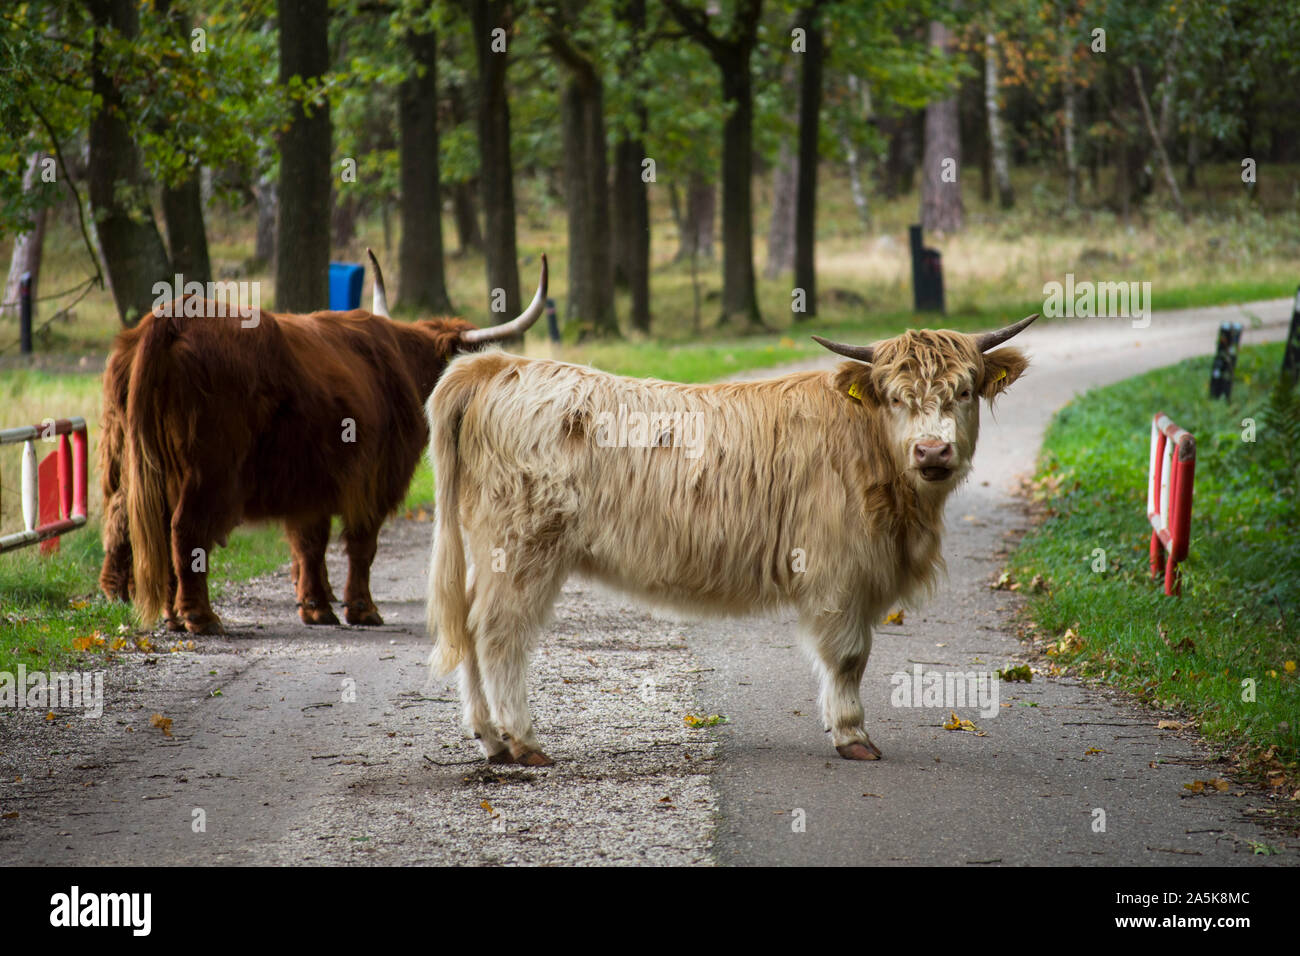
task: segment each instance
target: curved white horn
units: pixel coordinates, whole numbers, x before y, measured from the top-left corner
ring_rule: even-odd
[[[987,332],[976,336],[976,344],[979,352],[986,352],[1002,344],[1019,333],[1038,318],[1039,314],[1035,313],[1013,324],[992,332]]]
[[[508,323],[484,328],[466,330],[460,333],[460,341],[466,345],[474,345],[511,338],[521,335],[534,324],[544,311],[548,284],[548,265],[547,258],[544,253],[541,258],[541,272],[539,284],[535,296],[527,308],[516,318]]]
[[[386,298],[383,275],[377,259],[372,250],[368,246],[367,253],[374,269],[374,278],[372,304],[372,313],[387,318],[391,317],[389,311]]]

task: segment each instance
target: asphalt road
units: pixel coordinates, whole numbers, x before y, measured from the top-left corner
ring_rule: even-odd
[[[1278,856],[1255,856],[1252,842],[1278,843],[1250,818],[1266,804],[1248,793],[1191,794],[1183,784],[1225,774],[1195,735],[1157,730],[1158,714],[1071,681],[1036,678],[1031,684],[1005,684],[995,718],[963,710],[985,736],[944,730],[950,709],[892,707],[890,676],[897,672],[990,670],[1014,661],[1022,647],[1007,624],[1018,596],[989,588],[1000,570],[1006,542],[1028,526],[1022,501],[1013,495],[1021,476],[1030,475],[1044,429],[1055,411],[1081,391],[1212,350],[1219,321],[1243,320],[1245,344],[1284,338],[1291,300],[1240,307],[1157,313],[1148,329],[1134,329],[1130,321],[1093,319],[1033,326],[1015,341],[1031,355],[1030,371],[1001,398],[993,415],[985,405],[972,479],[949,501],[945,545],[949,579],[922,611],[878,631],[862,689],[868,731],[885,756],[878,764],[838,760],[816,721],[816,682],[796,651],[793,616],[685,633],[705,672],[702,696],[727,717],[714,779],[722,816],[713,851],[720,864],[1055,864],[1068,865],[1296,863],[1297,846]],[[1259,316],[1265,326],[1251,331],[1247,312]],[[1094,545],[1081,543],[1081,561]]]
[[[431,525],[397,520],[384,529],[373,577],[384,628],[308,628],[297,622],[285,573],[233,588],[217,604],[231,635],[201,639],[193,649],[124,655],[107,669],[104,716],[96,720],[24,709],[0,711],[0,864],[471,864],[1121,864],[1296,863],[1298,851],[1251,818],[1266,802],[1252,791],[1191,795],[1183,784],[1225,774],[1195,735],[1157,730],[1158,715],[1072,682],[1037,677],[1031,684],[1003,685],[994,717],[962,709],[983,735],[943,730],[948,709],[891,707],[890,674],[914,668],[972,672],[1003,667],[1021,651],[1009,618],[1016,596],[987,586],[1026,518],[1012,491],[1018,475],[1030,472],[1044,424],[1075,392],[1211,349],[1218,321],[1243,315],[1236,309],[1157,314],[1146,331],[1103,320],[1035,327],[1020,339],[1036,363],[984,420],[974,477],[949,506],[948,580],[925,609],[879,631],[863,688],[869,731],[886,758],[876,763],[841,761],[818,724],[813,673],[798,653],[792,618],[683,621],[652,613],[619,595],[576,581],[567,585],[529,671],[531,699],[543,744],[558,764],[545,769],[485,767],[459,727],[454,688],[427,680],[422,601]],[[1282,336],[1288,303],[1249,306],[1267,322],[1247,342]],[[704,730],[687,727],[686,714],[724,714],[728,723]],[[1255,856],[1253,845],[1266,842],[1283,851],[1279,856]],[[342,581],[341,555],[333,548],[330,573]]]

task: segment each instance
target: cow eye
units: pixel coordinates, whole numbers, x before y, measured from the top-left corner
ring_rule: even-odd
[[[902,403],[901,399],[896,396],[891,398],[890,402],[892,407],[897,408],[901,407]]]
[[[970,399],[972,394],[971,389],[967,388],[961,392],[959,398],[964,401]]]

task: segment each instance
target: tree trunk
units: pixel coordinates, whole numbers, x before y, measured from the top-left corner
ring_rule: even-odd
[[[162,190],[162,208],[173,271],[182,275],[186,281],[208,282],[212,279],[210,259],[203,214],[203,199],[201,183],[202,169],[196,165],[192,167],[188,179],[174,186],[164,186]],[[190,35],[187,18],[171,7],[171,0],[158,0],[155,7],[157,14],[170,21],[174,32],[182,44],[189,45]],[[166,134],[166,124],[159,124],[161,133]]]
[[[818,179],[820,116],[823,88],[824,36],[815,5],[806,14],[806,49],[802,59],[802,74],[800,83],[799,132],[799,152],[797,166],[794,260],[794,287],[804,291],[804,311],[795,313],[795,320],[809,319],[817,314],[815,258],[816,226],[816,203]]]
[[[331,127],[328,100],[312,105],[309,116],[299,103],[292,108],[290,124],[280,138],[280,172],[276,267],[276,306],[284,312],[307,312],[326,308],[329,302],[328,269],[330,256],[331,170]],[[280,61],[279,81],[286,86],[291,77],[298,76],[304,81],[318,80],[329,70],[328,0],[278,0]]]
[[[0,318],[10,315],[18,317],[20,313],[19,301],[21,276],[25,273],[31,273],[31,295],[34,301],[38,294],[38,286],[46,226],[48,207],[43,204],[34,211],[32,229],[15,236],[7,279],[0,302]],[[40,180],[40,169],[46,156],[42,151],[32,152],[23,176],[22,187],[24,193],[30,193],[46,184]],[[3,304],[11,302],[16,304],[10,307]]]
[[[1188,213],[1162,140],[1155,125],[1144,88],[1140,66],[1134,64],[1132,72],[1148,134],[1151,138],[1166,183],[1181,218],[1186,222],[1188,218]]]
[[[569,298],[566,320],[578,322],[589,334],[618,335],[618,328],[614,306],[609,217],[602,83],[594,70],[587,68],[570,69],[571,77],[562,96],[565,198],[568,209]]]
[[[793,269],[794,263],[796,194],[798,185],[798,159],[797,143],[792,144],[786,137],[781,144],[776,164],[772,167],[772,198],[768,240],[767,259],[764,271],[765,278],[774,279]]]
[[[335,254],[347,254],[356,240],[356,228],[359,209],[354,193],[341,191],[334,194],[330,228],[332,248]]]
[[[1064,80],[1063,93],[1063,105],[1064,147],[1067,178],[1067,205],[1074,208],[1078,203],[1079,171],[1075,132],[1076,120],[1076,105],[1077,93],[1070,74],[1067,73]]]
[[[985,34],[986,49],[985,58],[985,100],[988,123],[988,136],[994,177],[996,181],[1000,208],[1009,210],[1014,204],[1014,195],[1010,179],[1007,150],[1002,128],[998,98],[998,74],[996,36],[990,31]]]
[[[955,93],[947,99],[930,103],[925,109],[925,132],[921,208],[921,220],[924,231],[949,233],[959,231],[964,225],[964,207],[961,193],[960,176],[962,158],[957,97]],[[931,21],[929,28],[929,44],[933,49],[947,51],[951,44],[951,32],[939,21]]]
[[[632,123],[621,130],[614,154],[613,189],[611,206],[615,285],[629,290],[631,297],[631,323],[634,328],[648,333],[650,325],[650,291],[649,286],[651,243],[649,208],[649,188],[642,165],[647,156],[644,138],[648,123],[648,115],[644,97],[635,85],[636,73],[643,61],[647,27],[646,0],[620,0],[615,13],[630,39],[630,48],[621,68],[621,79],[634,91],[631,105]]]
[[[182,274],[185,280],[206,283],[212,280],[211,266],[204,222],[200,174],[197,168],[190,177],[178,187],[162,189],[162,207],[171,256],[172,271]]]
[[[106,70],[101,34],[109,29],[130,40],[139,33],[138,9],[134,0],[91,0],[89,5],[96,29],[92,51],[91,88],[99,107],[91,115],[89,133],[89,193],[98,237],[120,321],[132,326],[153,308],[154,284],[169,277],[169,260],[148,199],[147,183],[136,146],[124,117],[126,108],[113,77]]]
[[[441,202],[437,113],[436,35],[432,33],[409,33],[405,39],[415,64],[412,73],[401,82],[399,92],[400,178],[402,231],[399,249],[400,299],[403,305],[423,313],[450,314],[452,309],[446,286],[441,223]]]
[[[453,215],[457,233],[457,256],[463,257],[475,252],[483,252],[483,238],[476,207],[477,179],[465,182],[453,184],[452,189]]]
[[[715,258],[716,185],[697,171],[691,171],[688,182],[685,214],[681,221],[679,247],[673,261],[685,261],[696,255],[711,261]]]
[[[479,99],[478,110],[481,200],[485,216],[485,260],[488,289],[494,322],[507,322],[522,311],[519,287],[510,131],[510,119],[506,80],[509,52],[493,52],[494,30],[501,29],[508,38],[512,25],[512,7],[506,0],[471,0],[471,14],[479,76]]]
[[[724,244],[722,322],[740,319],[747,326],[762,326],[757,300],[753,256],[752,178],[753,136],[753,93],[750,60],[750,52],[747,48],[722,67],[724,99],[731,109],[724,126],[723,169],[723,240]]]
[[[919,114],[908,113],[898,117],[882,118],[878,125],[888,138],[888,147],[884,167],[882,189],[886,198],[891,199],[910,193],[913,189],[917,159],[917,129]]]
[[[276,226],[278,215],[278,183],[268,175],[258,180],[253,190],[257,206],[254,262],[250,265],[255,272],[274,265],[276,242]]]
[[[850,133],[850,127],[845,117],[841,114],[839,134],[842,148],[844,149],[850,180],[851,195],[863,233],[870,233],[871,222],[870,207],[862,173],[863,162],[859,146]],[[848,75],[847,82],[850,98],[851,109],[860,111],[862,115],[870,117],[873,113],[869,93],[864,96],[858,76]]]
[[[483,252],[484,246],[477,210],[477,196],[480,186],[478,178],[452,184],[452,204],[458,244],[456,255],[463,258],[473,252]],[[463,91],[459,83],[453,83],[448,86],[448,102],[453,124],[458,125],[465,121],[467,117]]]
[[[616,148],[613,230],[620,237],[620,261],[616,267],[631,294],[631,322],[633,327],[647,333],[650,328],[650,290],[649,286],[651,241],[648,194],[648,187],[642,176],[642,162],[645,157],[645,143],[639,134],[619,141]],[[645,113],[643,107],[638,118],[640,131],[645,129]]]

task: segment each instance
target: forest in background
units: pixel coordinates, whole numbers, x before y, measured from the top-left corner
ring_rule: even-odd
[[[42,319],[105,289],[118,323],[131,324],[153,305],[157,281],[267,277],[279,310],[324,308],[329,260],[360,257],[370,232],[395,251],[396,305],[408,315],[458,311],[485,321],[516,315],[532,280],[519,267],[544,250],[563,263],[561,313],[571,338],[680,331],[682,305],[736,333],[781,325],[762,283],[782,288],[789,322],[817,316],[825,260],[854,254],[842,236],[895,244],[902,220],[920,221],[957,276],[986,268],[973,246],[994,239],[994,259],[1049,235],[1142,231],[1150,244],[1233,264],[1233,243],[1291,262],[1300,244],[1296,218],[1300,140],[1300,22],[1284,3],[1021,0],[1000,3],[663,0],[342,0],[144,0],[51,0],[14,5],[0,16],[0,226],[11,266],[3,303],[14,301],[18,274],[35,275]],[[1088,247],[1072,251],[1099,269],[1160,268],[1160,262]],[[652,297],[656,268],[690,273],[691,296]],[[41,279],[45,235],[58,237],[59,282]],[[464,261],[476,262],[476,290],[453,277]],[[548,248],[523,248],[525,234],[540,234]],[[1227,240],[1211,233],[1226,219],[1237,225]],[[700,273],[716,279],[702,305]],[[975,223],[981,243],[961,244]],[[8,307],[0,336],[15,327]]]

